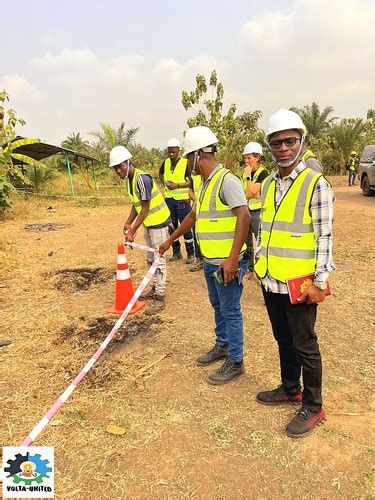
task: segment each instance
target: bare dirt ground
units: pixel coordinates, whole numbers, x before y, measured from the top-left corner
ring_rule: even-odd
[[[202,273],[190,273],[183,262],[169,263],[167,309],[151,319],[142,313],[129,320],[88,375],[34,444],[55,446],[55,476],[56,498],[92,499],[97,498],[229,499],[240,498],[370,498],[374,476],[372,467],[374,456],[373,425],[375,405],[372,395],[374,304],[373,294],[375,198],[364,198],[357,187],[348,188],[344,178],[333,178],[336,193],[335,260],[338,269],[331,277],[332,296],[319,307],[317,327],[324,363],[324,401],[328,420],[304,440],[292,440],[285,435],[284,428],[296,409],[293,405],[277,408],[258,405],[255,400],[256,392],[279,384],[277,351],[259,288],[254,279],[246,279],[242,302],[245,323],[246,375],[234,383],[223,387],[210,386],[205,380],[212,368],[197,368],[195,358],[213,344],[213,318]],[[2,445],[18,445],[68,385],[110,330],[116,318],[105,313],[114,300],[115,255],[127,206],[106,206],[90,208],[50,200],[29,202],[19,201],[15,206],[17,217],[1,223],[2,293],[0,339],[9,339],[13,343],[0,349],[0,415],[1,419],[0,440]],[[127,251],[135,286],[139,283],[146,269],[143,252]],[[26,231],[26,224],[67,224],[55,231]],[[121,426],[127,431],[122,435],[110,435],[106,430],[109,423]],[[141,369],[158,360],[156,364],[139,375]],[[142,242],[142,231],[136,240]]]

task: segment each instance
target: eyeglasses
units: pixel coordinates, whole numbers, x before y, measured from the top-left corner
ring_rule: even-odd
[[[283,143],[288,147],[294,146],[297,142],[297,141],[301,141],[301,138],[299,137],[288,137],[288,138],[277,140],[273,140],[269,141],[269,144],[272,149],[279,149],[282,145]]]

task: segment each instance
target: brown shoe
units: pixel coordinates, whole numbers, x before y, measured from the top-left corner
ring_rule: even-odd
[[[163,296],[154,295],[154,297],[152,305],[146,309],[145,314],[150,315],[156,314],[165,309],[165,297]]]
[[[190,267],[189,270],[191,272],[195,272],[199,271],[203,269],[203,260],[201,259],[196,258],[196,260],[195,264]]]
[[[228,357],[225,361],[223,365],[216,371],[210,374],[208,378],[208,382],[215,385],[220,385],[225,384],[232,381],[236,379],[244,373],[244,366],[243,361],[238,362]]]
[[[140,295],[140,299],[153,299],[155,294],[155,290],[153,286],[148,292],[144,292]]]

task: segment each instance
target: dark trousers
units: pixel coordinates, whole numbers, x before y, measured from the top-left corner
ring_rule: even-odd
[[[250,223],[247,237],[246,242],[247,248],[246,253],[246,257],[249,261],[248,270],[252,272],[254,271],[254,246],[256,245],[256,241],[258,236],[260,221],[260,214],[261,210],[249,210],[250,216]],[[255,237],[255,243],[253,242]]]
[[[302,368],[303,391],[302,400],[303,406],[314,412],[319,412],[322,405],[322,365],[320,351],[316,334],[314,330],[317,312],[317,304],[309,305],[305,303],[292,305],[288,295],[269,292],[262,287],[263,294],[275,339],[278,343],[282,384],[288,394],[295,395],[300,389],[300,377]]]
[[[172,198],[165,198],[166,203],[170,211],[173,226],[176,231],[179,225],[190,212],[191,208],[189,200],[176,200]],[[191,230],[183,235],[185,244],[186,251],[188,256],[194,256],[194,245],[193,234]],[[181,252],[181,246],[179,240],[177,240],[172,243],[173,255],[177,254]]]

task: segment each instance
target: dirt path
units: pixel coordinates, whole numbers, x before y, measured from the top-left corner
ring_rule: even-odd
[[[217,388],[205,383],[211,368],[196,368],[195,357],[213,344],[213,318],[202,273],[189,273],[184,262],[168,264],[168,305],[163,313],[151,319],[142,314],[130,319],[94,368],[35,444],[55,446],[57,498],[184,498],[213,499],[256,498],[368,498],[374,476],[371,466],[375,454],[371,428],[375,408],[372,383],[374,310],[373,301],[375,198],[364,198],[357,188],[347,188],[343,178],[333,179],[336,194],[335,255],[337,270],[331,278],[333,296],[319,307],[318,330],[324,365],[324,401],[328,416],[327,422],[309,437],[300,441],[288,439],[283,430],[296,408],[269,408],[258,405],[254,399],[257,391],[278,384],[278,356],[259,288],[254,280],[246,280],[242,303],[245,323],[246,375],[231,385]],[[30,203],[28,216],[1,223],[3,276],[0,339],[12,339],[10,346],[0,347],[1,441],[3,445],[17,445],[52,404],[91,355],[116,321],[104,312],[113,303],[115,254],[127,206],[84,208],[61,203]],[[134,283],[139,283],[146,269],[144,254],[136,250],[127,252]],[[68,224],[56,231],[32,232],[23,230],[26,224],[52,224]],[[105,429],[111,423],[127,429],[123,436],[109,435]],[[135,376],[141,368],[169,353],[166,357],[135,381]]]

